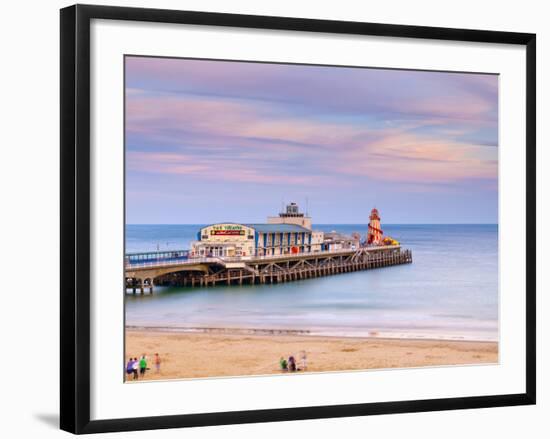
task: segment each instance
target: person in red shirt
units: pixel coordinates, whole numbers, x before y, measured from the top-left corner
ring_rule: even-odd
[[[159,354],[157,353],[155,353],[154,362],[155,368],[157,373],[161,372],[160,371],[161,360]]]

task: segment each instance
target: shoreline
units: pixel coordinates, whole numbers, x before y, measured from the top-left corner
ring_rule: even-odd
[[[449,334],[413,333],[407,334],[403,332],[383,331],[357,331],[354,333],[337,331],[324,331],[320,329],[309,330],[281,328],[258,328],[236,327],[199,326],[189,327],[177,326],[127,325],[124,327],[128,331],[143,332],[147,331],[165,333],[200,334],[254,335],[263,336],[299,336],[329,338],[370,339],[377,340],[416,340],[437,341],[460,342],[498,343],[498,338],[454,335]]]
[[[498,343],[483,341],[414,339],[369,337],[351,337],[293,334],[263,334],[214,332],[189,332],[162,330],[158,327],[151,329],[132,329],[127,327],[125,337],[125,359],[147,355],[150,369],[139,381],[273,375],[294,375],[295,373],[282,372],[279,366],[280,358],[295,357],[301,371],[296,373],[357,371],[376,369],[394,369],[443,366],[455,366],[497,364],[499,360]],[[159,353],[162,367],[158,373],[151,362],[155,353]],[[305,370],[300,361],[305,350],[307,358]]]

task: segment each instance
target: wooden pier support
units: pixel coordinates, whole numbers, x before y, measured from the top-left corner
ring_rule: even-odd
[[[221,284],[230,285],[235,284],[242,285],[246,283],[252,284],[281,283],[334,275],[410,263],[412,262],[412,254],[410,250],[393,249],[372,249],[368,248],[342,255],[313,256],[300,258],[290,256],[285,260],[272,262],[268,259],[264,260],[253,261],[253,265],[249,265],[242,268],[225,268],[221,265],[209,267],[207,272],[195,271],[172,273],[164,277],[154,278],[150,276],[144,276],[140,278],[133,276],[126,277],[126,288],[136,295],[138,288],[141,294],[154,293],[154,284],[161,285],[174,285],[207,287]]]

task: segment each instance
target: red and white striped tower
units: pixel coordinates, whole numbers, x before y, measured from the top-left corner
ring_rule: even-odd
[[[370,221],[368,227],[367,243],[377,245],[381,243],[382,241],[383,232],[381,228],[380,221],[379,211],[375,208],[373,208],[369,217]]]

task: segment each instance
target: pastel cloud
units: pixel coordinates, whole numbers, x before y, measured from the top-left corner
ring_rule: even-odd
[[[405,127],[379,129],[361,125],[298,119],[283,116],[259,105],[197,98],[182,99],[145,97],[140,99],[130,98],[128,105],[128,129],[132,136],[146,136],[158,146],[154,151],[132,157],[131,165],[141,159],[146,166],[140,167],[151,171],[176,173],[207,172],[217,169],[219,177],[241,181],[278,182],[280,178],[290,178],[284,171],[284,167],[270,170],[271,177],[265,174],[249,171],[268,162],[273,164],[293,160],[303,160],[305,169],[316,168],[319,174],[338,171],[345,175],[364,175],[385,180],[394,179],[398,173],[401,180],[441,182],[472,178],[488,178],[496,175],[496,150],[487,155],[486,147],[452,140],[464,135],[464,131],[457,128],[447,130],[445,138],[412,133],[424,124],[432,125],[433,121],[418,121]],[[349,164],[339,167],[333,163],[335,146],[338,150],[339,162]],[[173,145],[177,149],[163,154],[161,145]],[[204,165],[206,152],[210,153],[208,166]],[[229,167],[240,172],[219,171]],[[295,176],[291,179],[296,182],[304,180]]]
[[[442,183],[457,182],[474,179],[494,179],[497,173],[496,151],[488,151],[486,146],[466,144],[451,141],[408,134],[390,134],[380,140],[372,142],[363,148],[348,155],[347,159],[354,163],[354,167],[346,167],[341,170],[354,175],[365,174],[383,180],[407,182]]]
[[[173,190],[164,187],[161,176],[171,176],[170,183],[204,188],[219,185],[245,185],[256,184],[275,189],[282,187],[320,197],[328,196],[327,187],[358,187],[375,184],[400,197],[420,190],[428,192],[468,193],[474,185],[490,200],[496,200],[498,125],[498,77],[491,75],[278,65],[267,64],[128,57],[126,61],[127,77],[126,102],[127,176],[132,182],[145,173],[157,176],[149,179],[158,191]]]
[[[296,110],[305,109],[310,112],[333,114],[336,110],[341,114],[363,114],[367,112],[376,112],[381,116],[396,116],[410,118],[431,116],[441,118],[458,116],[469,119],[494,120],[497,105],[498,81],[495,75],[458,74],[435,72],[310,66],[257,63],[130,57],[126,59],[127,67],[127,86],[158,92],[194,94],[202,96],[268,101],[294,105]]]
[[[302,175],[283,175],[273,171],[270,167],[254,166],[247,165],[241,158],[225,161],[224,166],[220,167],[220,161],[214,158],[206,157],[201,158],[179,154],[163,153],[143,153],[137,152],[130,155],[128,163],[131,170],[136,172],[166,174],[184,175],[197,181],[215,178],[222,181],[275,184],[283,182],[287,184],[316,185],[323,179],[314,176]]]

